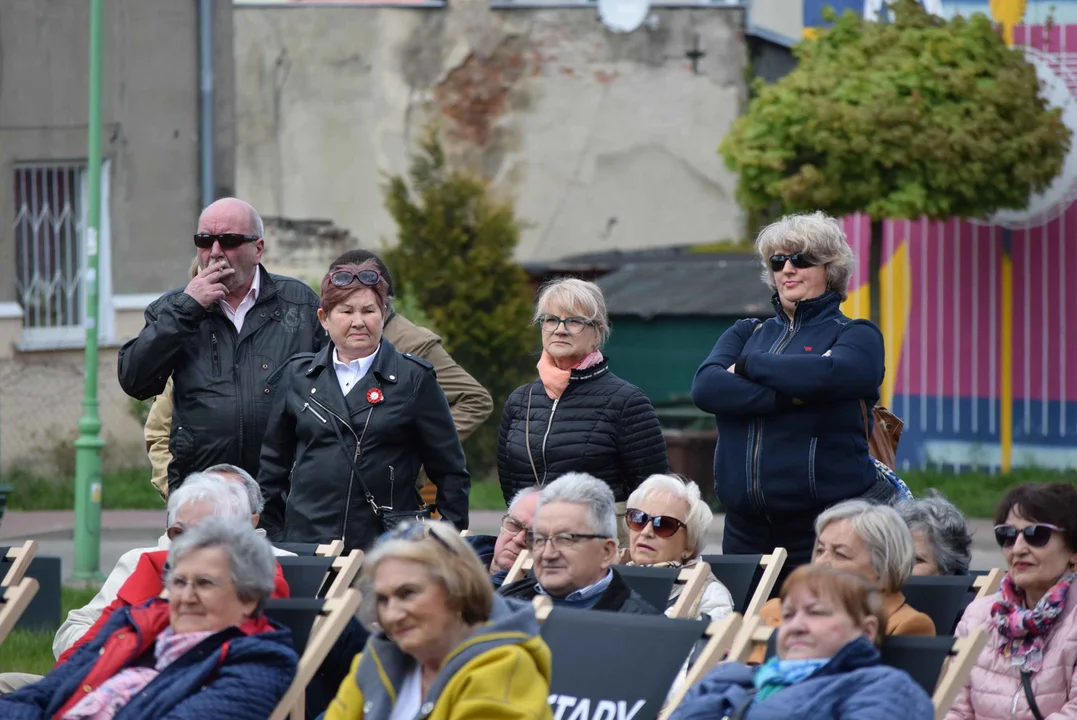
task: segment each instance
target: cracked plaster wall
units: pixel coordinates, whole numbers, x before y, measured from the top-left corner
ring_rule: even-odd
[[[734,201],[735,176],[724,168],[715,149],[746,100],[743,12],[733,8],[663,8],[655,11],[657,24],[623,36],[606,31],[592,8],[490,10],[484,1],[461,0],[444,9],[236,7],[235,17],[237,191],[267,215],[290,218],[328,218],[370,247],[394,240],[395,226],[382,205],[384,174],[405,172],[411,142],[431,116],[442,122],[448,150],[459,162],[490,179],[495,192],[515,200],[518,215],[527,223],[517,255],[520,260],[550,259],[586,251],[638,248],[741,238],[745,217]],[[694,63],[686,54],[695,47],[703,53]]]

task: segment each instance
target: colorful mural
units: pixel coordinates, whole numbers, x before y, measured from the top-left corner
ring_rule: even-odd
[[[880,282],[882,305],[881,325],[887,344],[887,371],[882,401],[906,421],[898,458],[901,465],[1000,466],[1077,467],[1077,330],[1070,332],[1067,324],[1077,316],[1077,297],[1068,286],[1077,276],[1077,152],[1071,152],[1061,177],[1046,192],[1034,198],[1026,211],[1001,213],[991,223],[908,221],[887,222],[884,233],[884,264]],[[1053,103],[1062,107],[1069,126],[1077,128],[1077,24],[1051,27],[1019,25],[1013,31],[1014,44],[1026,48]],[[849,239],[860,260],[846,307],[846,313],[863,318],[868,313],[867,260],[871,221],[857,215],[844,220]]]

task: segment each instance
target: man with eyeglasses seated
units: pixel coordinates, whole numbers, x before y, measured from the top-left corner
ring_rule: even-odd
[[[540,488],[530,487],[520,491],[513,497],[501,522],[498,535],[473,535],[465,538],[487,568],[495,588],[499,588],[521,552],[527,547],[526,535],[530,528],[538,501]]]
[[[624,613],[660,615],[661,611],[653,607],[627,585],[613,567],[618,555],[616,506],[613,492],[607,484],[585,473],[568,473],[542,488],[527,543],[534,560],[533,576],[502,586],[498,593],[506,597],[529,600],[538,595],[549,596],[556,606],[601,610]]]

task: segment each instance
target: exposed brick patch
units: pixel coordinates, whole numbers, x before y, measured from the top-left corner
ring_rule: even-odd
[[[484,58],[472,53],[435,88],[435,98],[440,111],[455,122],[452,131],[475,146],[485,146],[490,138],[493,125],[508,110],[508,96],[513,85],[525,72],[525,62],[519,50],[503,45],[488,57]]]

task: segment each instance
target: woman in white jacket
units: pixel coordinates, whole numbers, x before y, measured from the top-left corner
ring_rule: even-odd
[[[690,568],[699,562],[713,514],[702,498],[698,486],[693,482],[674,475],[654,474],[642,482],[628,498],[625,518],[630,540],[629,552],[631,565],[677,568]],[[733,610],[732,598],[727,588],[711,573],[692,616],[701,619],[708,616],[711,620],[721,620]],[[666,615],[670,614],[681,590],[681,585],[675,585],[667,606]]]

